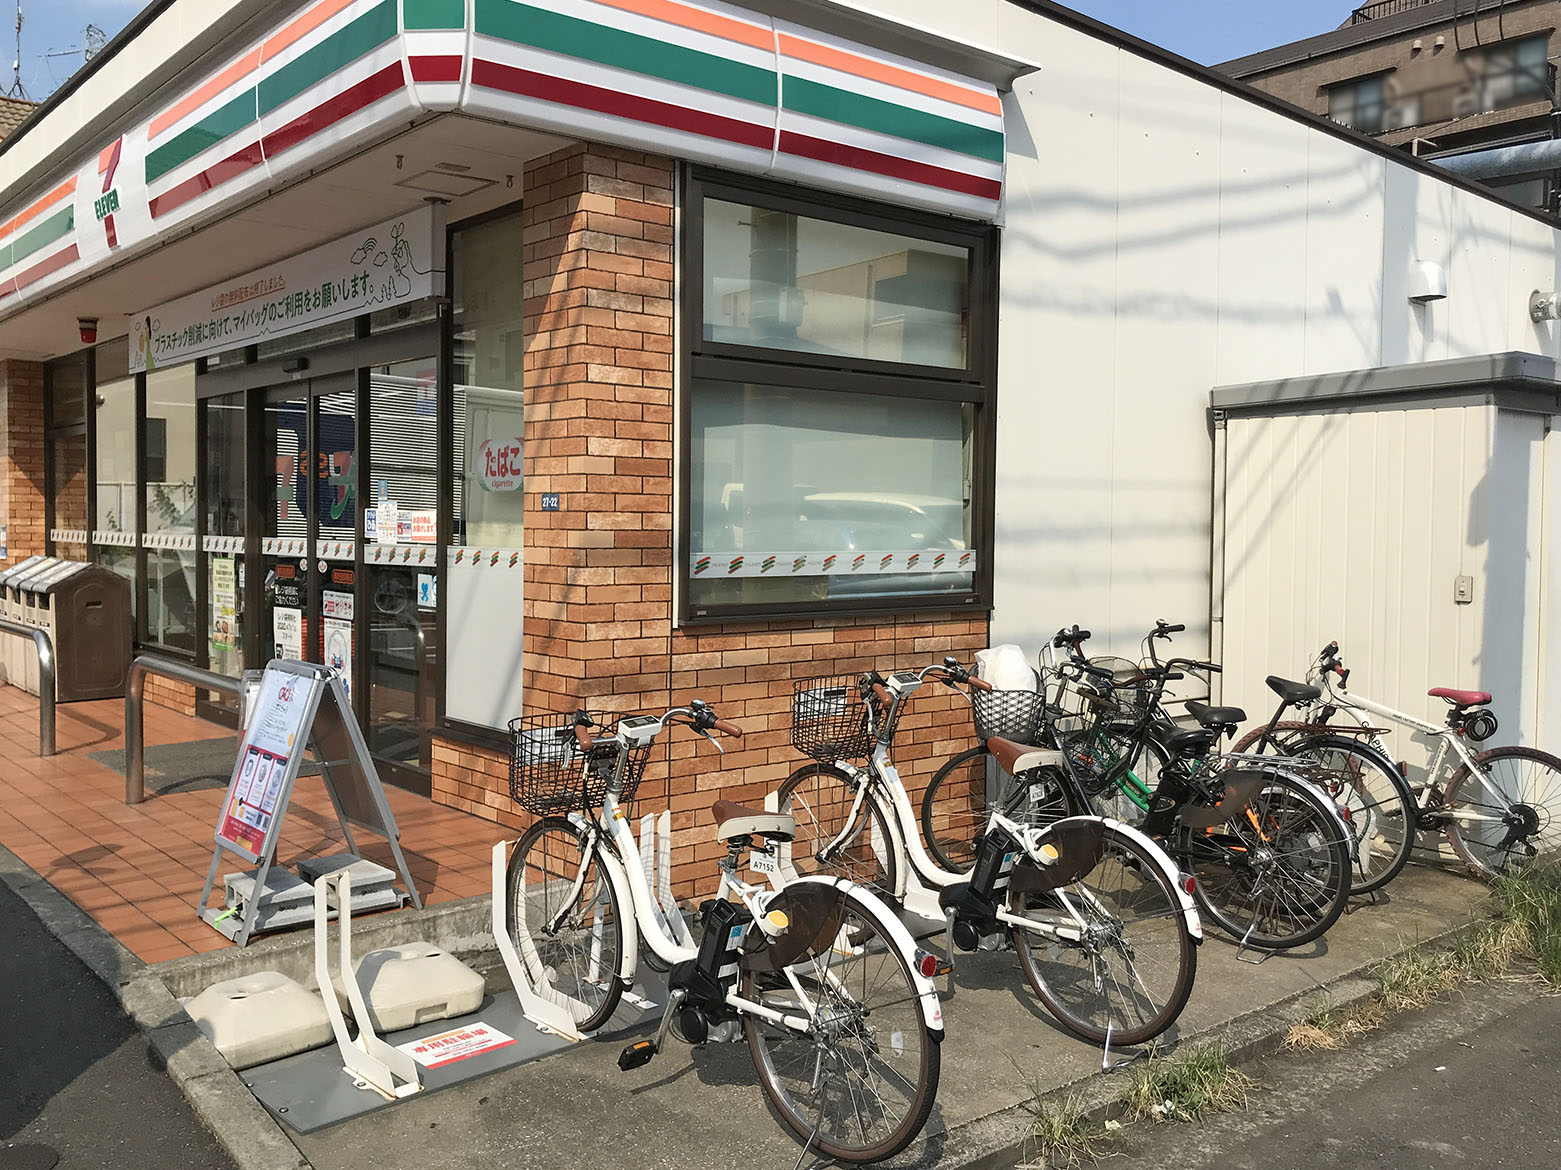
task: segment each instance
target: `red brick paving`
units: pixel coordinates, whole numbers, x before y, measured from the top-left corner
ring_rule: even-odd
[[[38,700],[14,687],[0,685],[0,841],[145,961],[158,962],[233,944],[197,918],[194,907],[210,861],[214,828],[224,792],[219,789],[150,796],[137,807],[124,804],[124,776],[88,757],[88,752],[123,748],[124,706],[119,700],[59,705],[57,735],[59,754],[44,760],[37,756]],[[425,903],[438,903],[489,891],[492,844],[505,834],[499,825],[387,785],[390,804],[400,829],[402,851]],[[337,852],[345,847],[329,798],[317,777],[298,780],[282,831],[276,861],[287,866],[298,858]],[[145,743],[152,745],[188,742],[232,734],[217,725],[151,705],[145,707]],[[387,843],[355,828],[354,835],[365,856],[394,868]],[[247,868],[230,854],[219,871],[214,901],[221,900],[221,874]]]

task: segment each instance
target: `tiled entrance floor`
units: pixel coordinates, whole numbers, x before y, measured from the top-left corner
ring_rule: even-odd
[[[124,776],[88,755],[123,748],[124,703],[118,699],[58,706],[56,757],[38,758],[38,700],[15,687],[0,685],[0,841],[148,963],[233,945],[196,917],[195,907],[211,857],[213,831],[224,791],[214,783],[154,796],[149,768],[147,800],[135,807],[124,804]],[[386,785],[406,860],[425,904],[466,897],[489,890],[492,844],[505,834],[498,825]],[[278,863],[342,850],[341,832],[322,782],[304,776],[297,783],[278,849]],[[144,717],[147,748],[232,735],[224,728],[147,704]],[[382,839],[354,831],[363,855],[393,868],[393,860]],[[245,867],[230,854],[218,873],[231,872]]]

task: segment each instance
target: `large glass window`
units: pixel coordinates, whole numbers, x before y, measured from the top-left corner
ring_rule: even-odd
[[[1548,34],[1507,42],[1486,48],[1482,53],[1484,66],[1480,81],[1481,104],[1484,109],[1493,110],[1540,99],[1549,96],[1554,88],[1548,58]]]
[[[691,393],[691,544],[701,552],[690,572],[695,604],[790,602],[969,592],[973,585],[971,447],[974,407],[961,402],[696,381]]]
[[[816,204],[792,193],[694,172],[689,176],[684,263],[696,274],[702,327],[688,341],[685,368],[686,451],[679,546],[684,620],[709,620],[783,613],[979,605],[989,595],[989,495],[978,482],[992,438],[992,232],[979,226],[822,198]]]
[[[197,644],[195,524],[196,509],[195,377],[193,363],[146,374],[146,409],[143,432],[146,509],[147,620],[146,637],[149,642],[194,654]]]
[[[209,399],[204,405],[206,459],[203,470],[204,484],[205,531],[214,546],[207,556],[208,592],[207,636],[211,670],[236,677],[244,670],[243,625],[244,603],[244,557],[233,541],[244,535],[246,508],[245,473],[247,461],[243,396],[235,394]]]
[[[87,557],[88,485],[86,407],[88,371],[87,355],[83,353],[48,364],[45,375],[48,404],[48,449],[47,482],[50,537],[55,555],[83,561]]]
[[[969,247],[797,214],[793,211],[709,198],[703,206],[703,315],[705,340],[851,358],[960,369],[968,362]]]
[[[135,436],[136,432],[136,388],[133,376],[107,382],[99,378],[95,396],[95,511],[91,536],[97,561],[135,583],[138,516]],[[136,593],[132,588],[132,604]]]

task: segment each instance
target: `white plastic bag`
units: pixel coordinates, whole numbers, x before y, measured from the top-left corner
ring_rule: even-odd
[[[998,690],[1006,690],[1035,692],[1037,688],[1037,676],[1020,647],[1015,644],[1003,644],[976,652],[977,675]]]

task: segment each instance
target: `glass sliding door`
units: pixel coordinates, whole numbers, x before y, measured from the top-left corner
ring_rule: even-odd
[[[196,614],[196,493],[195,378],[192,364],[148,373],[146,380],[146,409],[143,424],[143,457],[145,476],[146,617],[144,639],[155,646],[194,657],[203,623]]]
[[[246,481],[247,448],[244,394],[237,393],[207,399],[202,406],[205,461],[203,470],[204,542],[204,570],[207,582],[204,621],[209,670],[236,678],[245,669],[244,626],[245,567],[244,540],[247,502]],[[237,709],[231,697],[214,692],[217,704],[233,712]]]
[[[438,591],[436,569],[438,517],[437,468],[437,358],[431,357],[376,367],[370,374],[371,413],[367,425],[374,513],[395,512],[394,535],[388,526],[366,537],[362,605],[365,633],[366,738],[384,777],[400,785],[427,793],[430,787],[431,737],[435,719]]]

